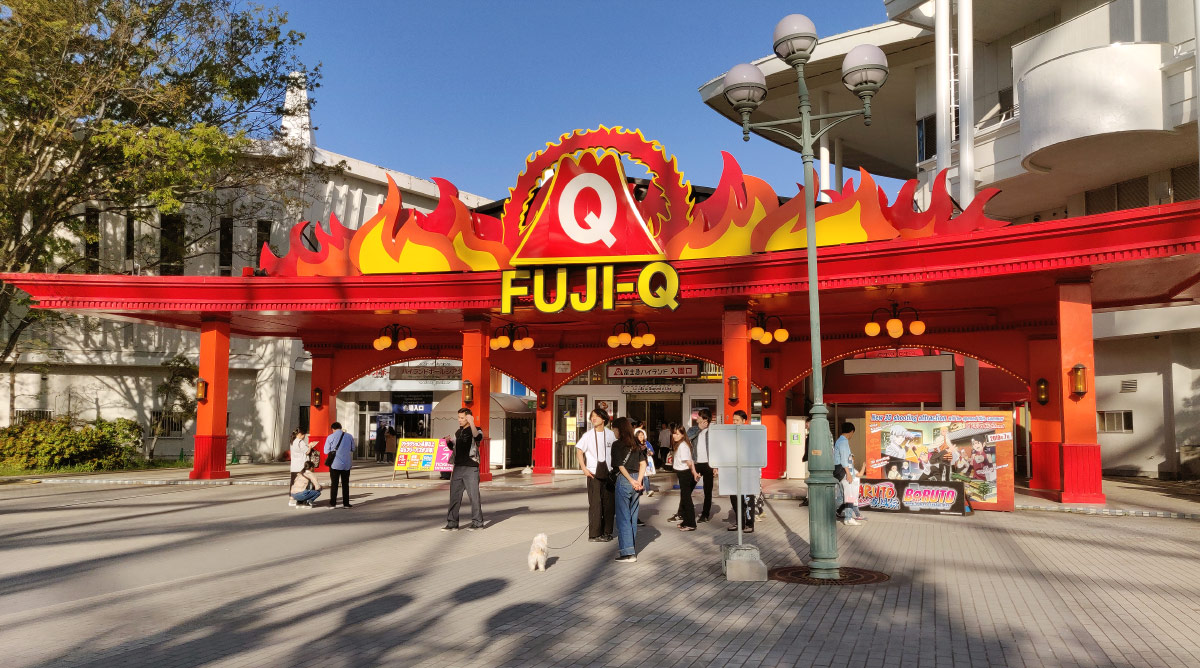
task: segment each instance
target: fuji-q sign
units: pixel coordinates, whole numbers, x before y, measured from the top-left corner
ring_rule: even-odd
[[[570,273],[568,267],[519,269],[502,272],[502,313],[511,313],[515,299],[531,296],[535,308],[542,312],[557,312],[569,307],[574,311],[613,310],[619,294],[635,293],[641,302],[653,308],[678,308],[679,277],[673,267],[664,261],[665,254],[648,228],[628,188],[619,159],[614,154],[585,151],[577,156],[565,155],[558,161],[552,178],[532,201],[528,225],[511,259],[514,266],[591,264],[583,272],[583,288],[574,292],[569,291]],[[616,281],[613,263],[646,262],[636,281]]]

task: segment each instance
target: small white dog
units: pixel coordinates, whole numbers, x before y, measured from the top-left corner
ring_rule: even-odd
[[[528,557],[528,566],[530,571],[534,571],[538,570],[545,571],[549,548],[547,536],[543,533],[539,533],[533,539]]]

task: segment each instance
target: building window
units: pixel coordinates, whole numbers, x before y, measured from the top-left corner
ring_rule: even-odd
[[[307,434],[309,433],[310,421],[310,406],[306,405],[299,406],[298,425],[302,433]]]
[[[916,125],[917,135],[917,162],[923,162],[936,156],[936,115],[929,115],[917,121]]]
[[[233,217],[221,217],[219,221],[219,275],[224,276],[230,276],[232,273],[233,255]]]
[[[14,420],[17,425],[29,421],[36,421],[34,420],[47,421],[53,419],[53,412],[49,410],[39,409],[19,409],[15,411]]]
[[[998,98],[999,106],[998,113],[1001,123],[1016,116],[1017,112],[1016,106],[1014,100],[1013,89],[1011,86],[998,91]]]
[[[184,431],[184,427],[188,420],[188,416],[184,413],[175,411],[166,415],[166,418],[162,420],[159,436],[167,438],[178,438],[183,436]],[[151,422],[150,429],[147,430],[149,436],[153,436],[153,429],[155,424],[158,424],[163,415],[163,411],[159,410],[153,410],[151,414]]]
[[[1196,199],[1200,199],[1200,164],[1193,164],[1172,168],[1171,173],[1172,201],[1176,202]]]
[[[264,245],[269,246],[271,238],[272,225],[272,221],[268,220],[258,220],[256,224],[256,245],[254,249],[256,260],[256,266],[261,258],[261,252]]]
[[[183,214],[170,214],[160,216],[160,258],[159,275],[166,276],[181,276],[184,272],[184,252],[185,224]]]
[[[84,259],[85,273],[94,274],[100,273],[100,220],[99,209],[89,207],[85,209],[83,234],[84,240]]]
[[[1132,411],[1097,411],[1098,431],[1102,433],[1133,433],[1133,424]]]
[[[1086,213],[1090,215],[1149,206],[1149,178],[1144,176],[1085,192]]]
[[[136,235],[133,215],[125,215],[125,249],[124,256],[127,263],[127,268],[132,271],[134,269],[135,257],[135,247]]]

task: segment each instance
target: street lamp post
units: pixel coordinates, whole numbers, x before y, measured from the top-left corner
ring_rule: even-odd
[[[810,576],[821,579],[836,579],[840,577],[836,536],[835,500],[833,469],[832,434],[823,397],[821,339],[815,225],[814,142],[835,125],[858,116],[863,116],[865,124],[870,125],[872,98],[886,80],[888,73],[886,56],[877,46],[857,45],[843,58],[842,83],[862,100],[862,109],[813,115],[804,70],[818,41],[814,24],[804,15],[793,14],[783,18],[775,27],[774,50],[777,56],[795,69],[798,81],[799,117],[751,124],[750,116],[767,94],[766,79],[759,68],[750,64],[736,65],[724,77],[724,95],[741,117],[744,141],[749,141],[750,129],[773,132],[787,137],[799,145],[803,161],[808,282],[813,383],[813,402],[809,440]],[[783,127],[800,123],[800,135]]]

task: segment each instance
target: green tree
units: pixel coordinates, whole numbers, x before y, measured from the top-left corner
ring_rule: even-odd
[[[314,163],[306,133],[281,133],[285,118],[307,116],[307,101],[287,105],[289,87],[315,90],[320,68],[305,68],[296,55],[304,34],[286,29],[286,13],[229,0],[0,0],[0,272],[125,271],[135,264],[152,269],[162,261],[154,229],[165,221],[157,215],[187,212],[179,252],[169,253],[171,262],[214,250],[218,215],[247,220],[278,218],[295,211],[296,201],[324,170]],[[85,211],[90,207],[134,218],[143,231],[120,267],[101,267],[85,255],[85,244],[97,242],[96,216]],[[37,320],[24,295],[5,283],[0,289],[0,363],[9,359],[26,329]],[[243,251],[257,257],[257,247]]]
[[[159,398],[161,410],[151,422],[150,428],[151,438],[146,457],[152,461],[159,438],[167,433],[167,425],[174,415],[182,420],[194,417],[196,412],[196,402],[188,388],[194,387],[198,374],[198,367],[185,355],[179,354],[161,363],[167,377],[155,387],[155,395]]]

